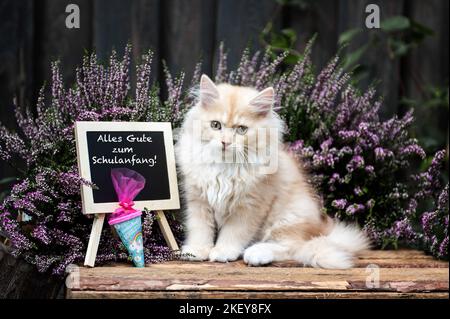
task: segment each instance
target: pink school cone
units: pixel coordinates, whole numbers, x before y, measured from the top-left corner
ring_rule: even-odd
[[[116,230],[122,242],[127,249],[132,260],[136,267],[145,267],[144,253],[143,248],[142,226],[141,217],[142,212],[133,208],[134,203],[133,200],[137,195],[145,186],[145,178],[135,171],[125,168],[111,169],[111,176],[119,201],[119,206],[110,217],[108,221]]]

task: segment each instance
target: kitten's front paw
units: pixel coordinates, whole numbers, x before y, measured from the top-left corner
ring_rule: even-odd
[[[274,260],[273,252],[263,246],[256,244],[245,250],[243,260],[244,258],[244,262],[250,266],[256,266],[265,265],[270,263]]]
[[[203,261],[208,259],[211,249],[211,247],[207,246],[185,245],[184,245],[181,250],[182,256],[181,254],[181,259],[193,261]]]
[[[215,261],[218,262],[223,262],[234,261],[238,259],[241,254],[241,251],[237,249],[226,247],[217,246],[213,248],[212,248],[209,255],[209,260],[213,262]]]

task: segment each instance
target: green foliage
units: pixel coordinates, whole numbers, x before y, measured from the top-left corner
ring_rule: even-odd
[[[401,16],[395,16],[382,21],[380,26],[382,30],[387,31],[385,32],[401,31],[405,30],[409,28],[411,24],[410,21],[407,17]]]
[[[288,28],[280,30],[278,33],[273,30],[273,23],[269,22],[263,30],[260,36],[260,40],[272,54],[272,58],[275,59],[279,53],[288,53],[283,63],[290,66],[294,65],[301,59],[302,54],[294,49],[297,39],[296,32],[292,29]]]
[[[412,133],[418,138],[425,150],[429,153],[435,152],[440,149],[445,148],[448,143],[448,128],[449,106],[449,91],[448,87],[435,87],[431,86],[424,89],[422,93],[422,97],[418,99],[414,99],[402,98],[400,103],[407,108],[414,108],[416,115],[421,120],[416,122]],[[439,113],[439,117],[435,115]]]
[[[434,34],[432,30],[425,26],[404,16],[394,16],[381,21],[380,29],[365,30],[361,28],[353,28],[346,31],[341,34],[338,41],[339,46],[348,46],[356,41],[363,34],[368,34],[368,37],[361,46],[356,48],[352,51],[347,51],[344,57],[343,65],[346,71],[353,69],[358,64],[363,63],[364,54],[369,51],[380,48],[386,48],[386,56],[392,60],[405,56],[420,44],[425,38]],[[367,72],[360,77],[362,78],[368,75]]]

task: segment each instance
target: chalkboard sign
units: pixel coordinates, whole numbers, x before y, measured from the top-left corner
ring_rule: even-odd
[[[83,213],[87,214],[94,213],[106,213],[113,212],[118,206],[118,200],[111,179],[111,168],[129,168],[139,173],[145,177],[146,181],[145,187],[134,200],[136,209],[165,210],[179,208],[179,199],[171,127],[171,123],[153,122],[76,122],[75,127],[78,163],[81,176],[95,185],[94,187],[82,185]]]

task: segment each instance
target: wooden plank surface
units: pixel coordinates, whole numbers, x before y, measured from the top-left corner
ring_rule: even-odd
[[[256,299],[260,298],[265,299],[393,299],[427,299],[431,298],[436,299],[445,299],[449,297],[449,293],[443,292],[409,293],[373,292],[287,292],[255,292],[251,291],[247,292],[214,292],[204,291],[200,292],[194,291],[181,291],[177,292],[163,291],[135,291],[129,292],[107,291],[69,291],[66,298],[75,299],[106,299],[110,298],[115,299]]]
[[[143,269],[138,269],[126,264],[117,264],[89,269],[81,268],[79,274],[79,285],[75,288],[67,291],[67,298],[277,298],[448,298],[449,271],[447,262],[439,261],[421,252],[410,250],[400,250],[398,251],[375,251],[369,252],[358,260],[355,268],[346,270],[328,270],[305,267],[291,262],[279,263],[265,267],[248,267],[241,261],[226,263],[194,262],[174,261],[149,265]],[[375,271],[376,276],[370,275]],[[372,278],[379,278],[375,282]],[[366,268],[370,265],[375,268]]]

